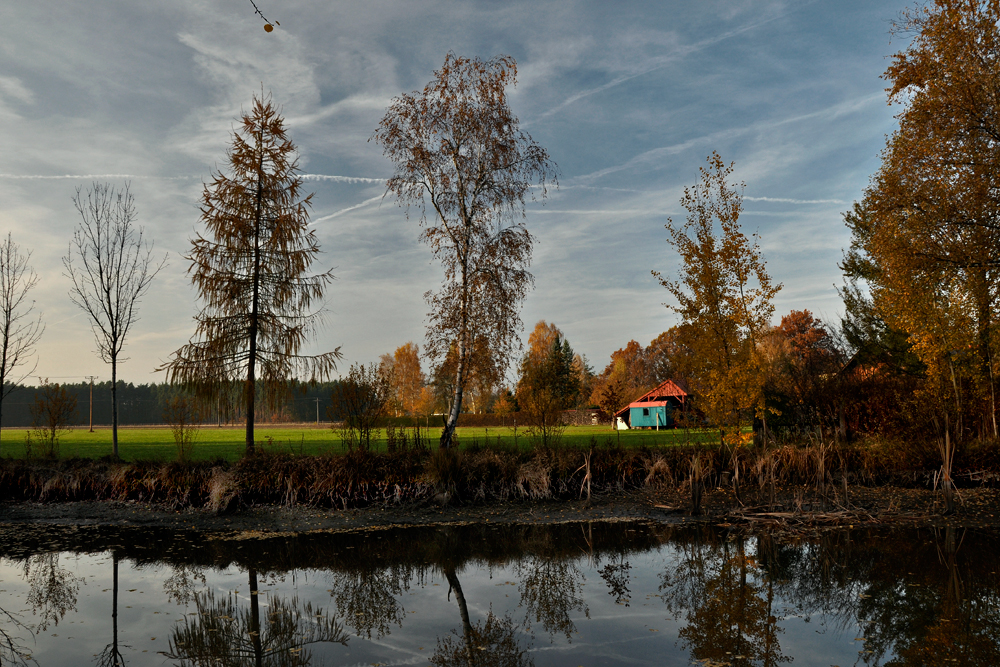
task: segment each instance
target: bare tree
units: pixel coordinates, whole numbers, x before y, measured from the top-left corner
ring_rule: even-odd
[[[23,252],[9,233],[0,246],[0,415],[2,415],[2,401],[35,371],[38,362],[36,358],[30,369],[18,371],[19,366],[26,368],[35,353],[35,347],[44,330],[40,313],[34,314],[34,300],[28,301],[28,294],[37,284],[38,278],[29,263],[31,252]]]
[[[549,181],[555,181],[556,167],[546,151],[521,130],[507,103],[506,87],[516,82],[516,63],[511,56],[500,56],[486,62],[447,54],[444,64],[423,90],[395,98],[371,138],[383,146],[385,155],[395,163],[395,173],[387,183],[387,191],[395,194],[400,205],[419,207],[422,238],[443,266],[445,275],[440,290],[424,294],[431,309],[424,352],[432,359],[443,359],[454,344],[458,351],[453,397],[440,443],[443,449],[450,446],[461,408],[472,355],[478,344],[488,347],[490,361],[501,378],[519,344],[521,325],[519,307],[533,283],[529,267],[534,240],[523,223],[526,194],[536,182],[544,199]],[[428,199],[435,214],[434,222],[429,221],[425,212]]]
[[[73,202],[82,218],[63,260],[66,275],[72,282],[69,298],[90,317],[100,358],[111,365],[112,417],[112,433],[113,455],[118,458],[117,364],[124,360],[120,355],[132,326],[138,321],[138,306],[156,274],[166,264],[166,255],[157,265],[152,258],[152,243],[146,243],[142,226],[137,226],[135,203],[127,182],[119,191],[110,184],[95,182],[85,193],[78,187]]]
[[[35,402],[30,408],[33,427],[25,440],[26,454],[30,457],[35,453],[34,448],[35,440],[41,448],[41,454],[52,459],[58,455],[58,442],[61,433],[69,430],[69,425],[77,417],[77,397],[66,390],[65,386],[57,383],[49,383],[48,379],[42,379],[39,390],[35,395]]]
[[[235,133],[228,157],[231,176],[217,172],[211,184],[204,187],[201,211],[208,235],[192,240],[189,273],[205,304],[198,316],[195,337],[174,353],[172,360],[162,366],[169,380],[193,388],[201,398],[212,398],[240,383],[245,404],[247,454],[254,452],[255,409],[258,389],[262,389],[263,399],[273,405],[287,390],[289,379],[306,374],[311,380],[326,379],[335,371],[340,349],[313,356],[299,355],[302,346],[314,334],[322,318],[322,310],[310,311],[313,300],[321,300],[326,286],[333,280],[332,272],[309,276],[309,268],[320,251],[315,233],[307,228],[312,195],[302,197],[295,147],[286,135],[283,119],[268,97],[254,97],[251,110],[243,114],[241,129]]]
[[[340,425],[335,424],[331,427],[340,434],[342,444],[349,450],[353,450],[356,445],[359,450],[369,451],[378,436],[378,429],[384,426],[390,410],[393,378],[392,370],[370,364],[352,365],[346,378],[342,378],[336,385],[332,393],[332,404],[329,410],[331,419],[340,419]]]

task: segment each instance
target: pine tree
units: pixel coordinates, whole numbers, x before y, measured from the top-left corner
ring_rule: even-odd
[[[308,276],[309,268],[320,251],[314,232],[307,228],[312,195],[302,197],[294,144],[286,136],[283,119],[267,97],[254,97],[251,110],[243,114],[241,127],[234,135],[228,158],[229,176],[219,171],[203,191],[201,214],[208,235],[193,239],[189,271],[204,305],[196,320],[196,335],[164,365],[169,381],[191,386],[204,398],[216,398],[223,390],[243,386],[235,392],[245,407],[247,453],[254,452],[254,416],[258,389],[264,401],[272,404],[286,391],[289,379],[305,375],[312,381],[328,378],[336,369],[340,349],[314,356],[298,354],[306,340],[315,332],[321,312],[311,308],[314,300],[322,300],[324,289],[333,279],[331,272]]]

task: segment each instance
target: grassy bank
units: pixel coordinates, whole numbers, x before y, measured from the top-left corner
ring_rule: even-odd
[[[619,446],[617,438],[604,431],[604,439],[589,438],[585,446],[531,447],[466,438],[464,448],[445,453],[432,448],[311,455],[273,444],[264,446],[257,455],[181,463],[147,458],[113,462],[110,458],[0,459],[0,499],[12,501],[127,500],[162,503],[174,507],[204,507],[221,512],[255,504],[304,505],[344,508],[444,497],[459,502],[560,499],[578,499],[590,492],[598,494],[647,486],[685,493],[713,488],[756,489],[758,497],[773,505],[776,492],[795,495],[800,506],[803,498],[819,498],[836,503],[850,487],[888,485],[931,488],[941,465],[934,445],[873,440],[854,444],[803,443],[761,448],[751,446],[730,450],[713,445],[653,444],[654,435],[636,433],[649,439],[649,446],[637,440]],[[1000,478],[1000,447],[995,443],[970,443],[959,448],[952,473],[960,486],[996,485]]]
[[[650,430],[630,430],[617,434],[606,426],[569,426],[562,435],[559,443],[568,447],[588,447],[592,438],[603,441],[610,437],[625,447],[657,447],[716,442],[718,436],[716,431]],[[256,439],[265,450],[308,455],[321,455],[344,452],[340,437],[328,426],[302,425],[292,426],[256,426]],[[142,427],[121,427],[119,431],[119,449],[121,458],[126,461],[147,460],[167,461],[176,458],[176,449],[170,428]],[[193,461],[227,460],[236,462],[245,452],[244,427],[205,426],[197,434],[191,454]],[[86,427],[77,427],[61,435],[59,442],[59,457],[64,458],[99,458],[111,452],[111,429],[103,427],[90,432]],[[457,435],[459,446],[489,443],[509,448],[529,449],[533,442],[525,428],[481,427],[458,427]],[[24,444],[28,429],[6,428],[0,434],[0,456],[22,458],[25,454]],[[374,451],[388,451],[387,432],[383,429],[375,434]],[[439,428],[420,429],[421,438],[430,436],[432,445],[441,432]],[[408,439],[413,440],[413,429],[405,429]]]

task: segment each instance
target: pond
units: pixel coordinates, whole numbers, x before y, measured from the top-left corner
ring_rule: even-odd
[[[29,527],[16,539],[0,539],[0,663],[45,665],[538,665],[838,665],[1000,665],[1000,580],[997,576],[998,534],[960,529],[835,530],[783,537],[720,528],[596,522],[551,525],[461,526],[375,530],[347,534],[241,535],[227,539],[185,532],[134,529]]]

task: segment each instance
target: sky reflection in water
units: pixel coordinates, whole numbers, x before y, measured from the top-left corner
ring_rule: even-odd
[[[347,535],[305,536],[278,539],[208,540],[196,534],[134,530],[71,529],[0,546],[0,664],[36,661],[40,665],[480,665],[780,665],[847,665],[1000,664],[1000,600],[993,556],[997,551],[997,534],[956,530],[836,531],[790,540],[732,534],[719,529],[595,523],[551,526],[465,527],[379,531]]]

